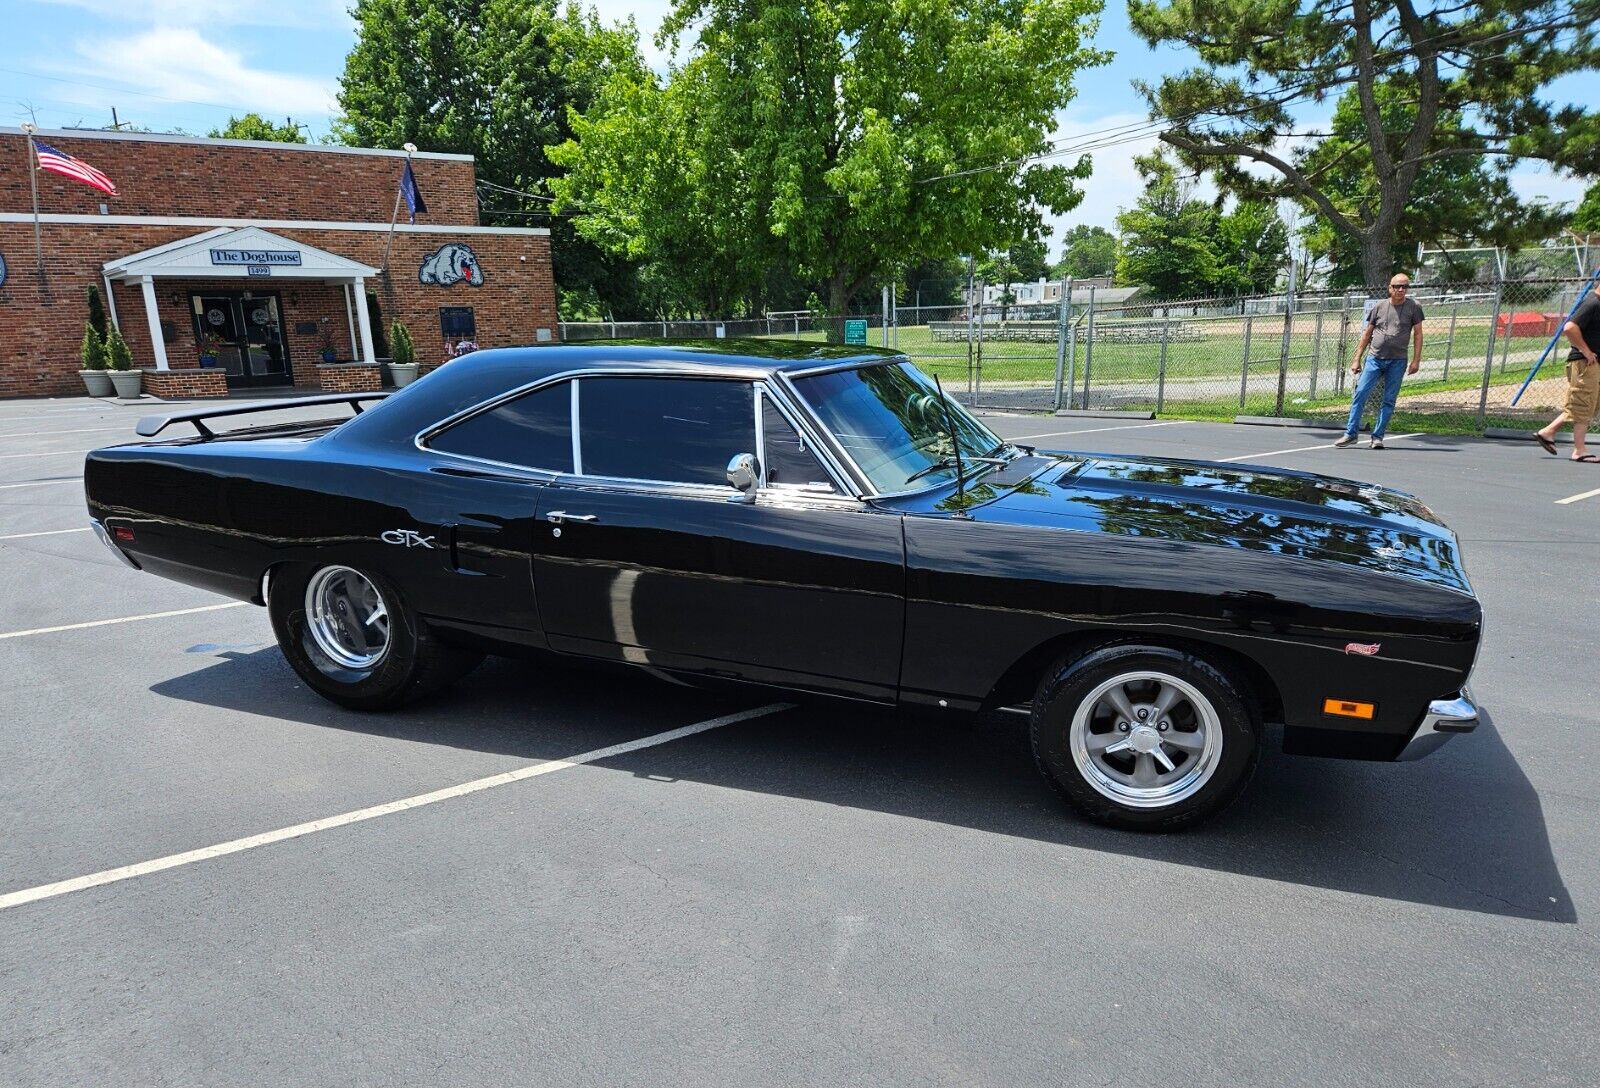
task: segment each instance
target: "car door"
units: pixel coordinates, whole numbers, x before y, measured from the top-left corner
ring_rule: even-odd
[[[903,544],[899,517],[842,494],[798,439],[798,432],[749,379],[651,373],[584,376],[576,381],[577,465],[540,492],[534,544],[534,590],[544,628],[554,649],[655,666],[892,701],[897,689],[903,619]],[[726,464],[741,452],[762,455],[791,479],[766,478],[753,503],[742,502],[726,481]],[[788,434],[774,434],[771,454],[759,440],[770,419],[788,428]]]
[[[427,538],[416,542],[400,531],[384,539],[436,565],[445,574],[418,582],[426,598],[418,603],[433,623],[513,646],[548,646],[539,623],[530,576],[538,490],[572,467],[571,392],[568,383],[559,381],[485,404],[445,421],[423,435],[420,443],[429,456],[424,473],[406,483],[407,498],[427,527]]]

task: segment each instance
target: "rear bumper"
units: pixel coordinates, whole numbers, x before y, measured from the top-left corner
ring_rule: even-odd
[[[1452,698],[1432,701],[1416,731],[1396,759],[1400,761],[1410,761],[1422,758],[1441,747],[1454,736],[1472,732],[1478,725],[1479,711],[1464,688],[1461,693]]]
[[[143,568],[116,544],[111,535],[100,520],[91,518],[91,526],[97,538],[123,563],[137,571]]]

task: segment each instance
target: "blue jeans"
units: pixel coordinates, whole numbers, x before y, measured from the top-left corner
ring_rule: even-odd
[[[1381,439],[1384,435],[1395,407],[1401,384],[1407,368],[1407,360],[1403,358],[1383,359],[1368,356],[1357,381],[1345,433],[1353,438],[1358,432],[1363,411],[1374,386],[1381,378],[1385,384],[1383,399],[1372,432],[1374,438]]]

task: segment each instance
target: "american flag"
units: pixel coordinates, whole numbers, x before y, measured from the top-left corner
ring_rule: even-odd
[[[115,185],[105,174],[81,160],[57,150],[43,143],[35,142],[35,149],[39,168],[73,179],[113,196],[119,195]]]

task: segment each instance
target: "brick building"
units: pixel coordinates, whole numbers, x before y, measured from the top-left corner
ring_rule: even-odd
[[[96,284],[145,378],[145,390],[160,395],[203,395],[268,385],[362,389],[376,380],[375,323],[405,322],[424,364],[443,358],[451,343],[468,338],[485,347],[543,342],[556,336],[557,318],[547,229],[479,226],[472,157],[417,153],[411,163],[428,211],[408,225],[404,206],[391,236],[390,225],[404,159],[403,152],[84,130],[39,131],[36,139],[105,171],[120,189],[115,198],[53,173],[38,172],[38,252],[31,203],[26,135],[19,128],[0,130],[0,397],[83,393],[77,355],[87,317],[86,288]],[[215,365],[202,366],[201,347],[212,346]]]

